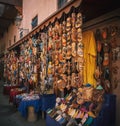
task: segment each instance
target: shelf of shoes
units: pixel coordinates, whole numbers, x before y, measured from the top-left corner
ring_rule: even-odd
[[[41,94],[52,94],[54,93],[53,86],[53,64],[52,60],[51,47],[50,48],[51,44],[51,43],[53,44],[50,39],[48,38],[48,34],[45,32],[41,32],[38,38],[39,38],[38,49],[38,60],[39,72],[38,70],[39,78],[38,76],[39,82],[38,81],[39,85],[39,86]]]
[[[54,77],[54,85],[53,85],[56,92],[57,92],[56,90],[58,89],[63,92],[66,87],[68,90],[72,87],[79,87],[82,85],[83,81],[83,66],[84,62],[83,57],[83,50],[84,46],[82,42],[82,28],[81,30],[82,22],[82,14],[80,13],[72,13],[71,15],[61,22],[59,22],[59,20],[56,21],[54,26],[50,25],[48,29],[48,53],[49,51],[48,55],[50,60],[48,62],[49,65],[52,65],[53,71],[54,71],[52,76]],[[51,73],[51,72],[48,68],[48,72]]]
[[[30,38],[29,40],[20,45],[21,52],[20,53],[20,65],[19,63],[20,67],[20,82],[24,81],[23,82],[25,85],[25,83],[30,85],[29,86],[34,89],[37,85],[38,81],[37,83],[37,65],[36,61],[37,57],[37,53],[36,40],[35,42],[34,38]]]
[[[16,55],[17,52],[12,50],[12,51],[9,52],[9,54],[5,55],[4,63],[5,61],[4,70],[5,71],[4,75],[7,81],[8,84],[9,82],[12,86],[12,84],[15,85],[13,84],[18,84],[18,57]]]
[[[116,58],[119,58],[119,55],[118,55],[120,51],[118,42],[117,43],[117,39],[119,36],[119,30],[120,28],[118,26],[114,25],[108,25],[110,26],[105,26],[98,28],[95,30],[95,34],[97,49],[97,67],[95,73],[95,79],[96,79],[98,84],[100,84],[101,83],[106,92],[107,93],[109,93],[113,90],[111,89],[115,86],[111,83],[112,81],[112,67],[111,69],[112,62],[116,62],[114,61],[118,59]],[[118,81],[116,78],[116,82]]]
[[[24,80],[25,83],[28,83],[29,87],[31,86],[33,90],[34,89],[39,90],[39,93],[44,94],[53,94],[53,86],[52,88],[53,83],[52,78],[52,74],[50,74],[51,68],[52,68],[51,63],[48,63],[49,57],[50,59],[47,48],[48,43],[47,34],[45,32],[41,32],[43,33],[40,33],[36,36],[34,36],[27,41],[20,45],[21,50],[20,55],[20,81]]]
[[[85,86],[81,87],[83,88],[77,88],[79,89],[74,88],[71,92],[72,93],[67,94],[64,98],[57,97],[56,100],[56,107],[53,109],[48,109],[47,112],[48,115],[62,125],[66,125],[70,124],[77,125],[85,125],[89,124],[90,125],[92,123],[93,119],[97,117],[98,116],[102,106],[104,99],[104,88],[103,90],[102,86],[98,86],[96,89],[92,87],[89,85]]]

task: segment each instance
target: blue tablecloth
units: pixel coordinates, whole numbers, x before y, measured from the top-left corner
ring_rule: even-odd
[[[16,95],[13,99],[13,103],[17,108],[19,106],[20,102],[21,102],[23,97],[21,93],[18,98],[17,96],[16,98]]]
[[[104,99],[105,97],[105,101],[104,102],[101,110],[98,117],[94,119],[92,126],[114,126],[115,125],[116,111],[116,95],[110,94],[105,94]]]
[[[22,116],[25,117],[27,116],[27,109],[29,106],[33,106],[36,113],[40,111],[42,104],[41,98],[39,99],[33,100],[29,100],[25,101],[27,100],[24,101],[24,100],[20,102],[18,109],[20,111]]]
[[[56,100],[56,96],[57,95],[53,94],[46,95],[45,94],[41,96],[40,95],[42,102],[41,110],[44,111],[45,111],[49,108],[51,108],[51,109],[55,107]]]
[[[110,94],[105,94],[105,100],[104,102],[101,110],[98,117],[94,119],[92,124],[90,125],[93,126],[114,126],[115,124],[115,120],[116,106],[116,95]],[[58,122],[53,119],[48,115],[46,115],[46,126],[61,126]]]
[[[44,111],[45,111],[50,108],[53,108],[54,107],[56,102],[56,98],[55,94],[51,94],[47,95],[40,95],[40,99],[34,100],[30,100],[26,101],[22,100],[19,105],[18,109],[21,113],[23,117],[26,117],[27,115],[27,109],[29,106],[33,106],[35,108],[35,112]]]

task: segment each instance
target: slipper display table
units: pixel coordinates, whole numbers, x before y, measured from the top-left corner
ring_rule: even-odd
[[[33,94],[35,95],[24,97],[26,98],[23,98],[19,105],[18,109],[23,117],[27,117],[28,115],[28,110],[32,110],[30,109],[32,105],[33,108],[34,106],[34,112],[37,113],[40,111],[41,105],[41,99],[38,94]]]
[[[18,107],[23,98],[27,97],[29,94],[27,93],[20,93],[22,94],[18,94],[14,97],[13,98],[13,104],[17,107]]]
[[[26,89],[27,88],[13,88],[15,89],[11,89],[10,92],[9,99],[9,103],[13,103],[13,101],[14,97],[18,94],[25,93]]]
[[[18,109],[23,117],[27,117],[29,122],[31,119],[32,121],[32,116],[31,118],[32,115],[34,119],[33,120],[34,122],[36,119],[36,114],[40,111],[42,111],[42,115],[48,108],[52,108],[51,109],[55,106],[56,101],[56,97],[55,94],[41,95],[39,96],[38,94],[34,95],[36,94],[30,96],[29,94],[22,94],[24,95],[20,94],[22,95],[17,95],[16,98],[16,103],[18,99],[19,104]],[[33,114],[30,114],[31,113]]]
[[[105,97],[105,100],[102,106],[102,108],[98,116],[98,117],[93,119],[93,124],[92,122],[91,126],[111,126],[115,125],[115,121],[116,107],[116,95],[108,94],[107,94],[103,97]],[[46,126],[64,126],[62,125],[54,119],[52,118],[47,114],[46,117]],[[66,125],[67,124],[63,125],[66,126]]]
[[[5,95],[9,95],[10,94],[10,90],[16,88],[20,87],[18,86],[20,85],[11,85],[5,84],[3,87],[3,94]]]
[[[45,94],[41,95],[42,104],[41,108],[42,114],[42,118],[46,117],[45,116],[44,114],[47,109],[51,108],[51,109],[55,107],[56,99],[56,95],[54,94]]]
[[[43,94],[45,95],[41,95],[42,105],[41,109],[42,111],[46,111],[47,109],[51,108],[51,109],[55,107],[56,99],[56,95],[54,94]]]

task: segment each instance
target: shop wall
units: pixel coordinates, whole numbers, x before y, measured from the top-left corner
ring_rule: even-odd
[[[28,0],[24,0],[23,3],[23,25],[22,23],[23,27],[24,28],[29,29],[30,32],[32,30],[31,26],[31,22],[33,18],[37,15],[38,15],[38,24],[39,24],[43,21],[53,13],[57,10],[57,0],[30,0],[28,3]]]
[[[8,40],[6,44],[7,49],[9,47],[19,40],[19,31],[15,24],[11,24],[8,30],[8,35],[7,33]],[[15,36],[15,41],[14,39]]]
[[[13,44],[19,40],[19,31],[14,23],[10,25],[8,29],[4,34],[3,38],[0,39],[0,51],[1,53],[5,51],[4,50],[6,51],[8,47],[9,47]],[[15,39],[15,40],[14,41],[14,39]]]
[[[2,54],[5,49],[6,43],[5,42],[7,41],[6,34],[7,34],[6,31],[3,37],[3,38],[0,39],[0,54]]]
[[[31,22],[33,18],[37,15],[38,15],[38,25],[49,16],[57,10],[57,0],[34,0],[36,1],[32,0],[28,1],[29,0],[24,0],[23,3],[23,20],[22,20],[20,28],[27,29],[29,29],[29,33],[32,29],[31,26]],[[16,36],[16,43],[19,39],[20,41],[20,32],[14,23],[9,26],[8,31],[5,32],[3,38],[0,39],[0,53],[5,52],[3,51],[8,49],[7,48],[11,46],[11,45],[15,43],[14,40],[14,36]]]
[[[5,51],[3,50],[7,50],[6,49],[8,39],[7,35],[8,37],[7,32],[5,32],[3,38],[0,39],[0,52],[3,53]]]

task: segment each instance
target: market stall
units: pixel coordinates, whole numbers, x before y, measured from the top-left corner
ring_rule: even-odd
[[[15,104],[19,104],[18,109],[25,118],[29,113],[30,107],[32,107],[32,111],[36,112],[43,111],[47,114],[46,117],[46,124],[49,126],[53,126],[70,125],[70,124],[83,126],[91,125],[96,126],[105,124],[105,126],[114,123],[114,118],[112,121],[112,113],[116,111],[115,108],[116,99],[115,96],[110,94],[112,92],[111,75],[110,76],[111,68],[110,66],[111,54],[113,59],[116,59],[114,47],[112,37],[117,34],[119,28],[113,26],[109,28],[105,27],[101,29],[89,30],[84,31],[83,24],[84,16],[83,16],[80,4],[77,6],[72,6],[64,12],[64,10],[59,12],[48,20],[44,22],[34,31],[21,40],[18,46],[20,47],[20,53],[18,65],[19,67],[19,84],[24,85],[27,89],[28,94],[24,97],[21,93],[19,103],[16,102]],[[15,77],[17,67],[13,68],[14,64],[10,68]],[[11,73],[9,79],[12,83],[16,81]],[[13,51],[11,56],[13,59]],[[14,100],[17,101],[17,96]],[[10,65],[7,60],[8,66]]]

